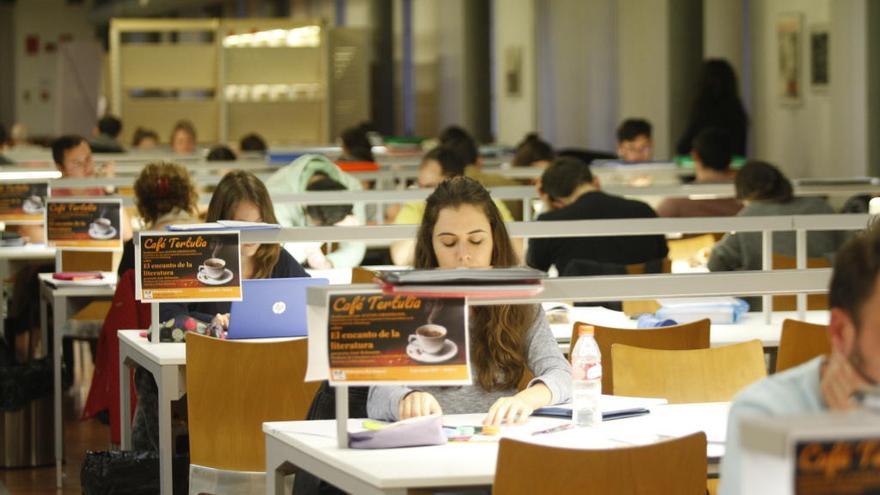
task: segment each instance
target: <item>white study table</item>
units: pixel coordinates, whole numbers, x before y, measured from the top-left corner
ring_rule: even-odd
[[[115,278],[110,279],[108,284],[100,285],[66,285],[55,287],[51,282],[52,273],[41,273],[38,275],[40,284],[40,320],[43,346],[48,342],[48,306],[51,302],[53,309],[53,372],[54,406],[55,454],[56,466],[56,486],[60,488],[62,484],[63,440],[61,365],[62,353],[62,340],[66,333],[69,316],[68,311],[68,303],[70,298],[112,298],[115,291]]]
[[[267,495],[282,495],[284,491],[284,477],[300,468],[350,493],[403,495],[414,489],[435,489],[491,486],[494,478],[498,448],[498,442],[469,442],[423,447],[368,450],[341,449],[337,447],[335,420],[319,421],[271,422],[262,424],[266,439]],[[723,455],[729,403],[709,403],[653,406],[647,415],[605,422],[597,428],[578,428],[556,433],[532,436],[531,432],[566,423],[567,419],[533,417],[523,426],[502,427],[501,436],[548,445],[570,448],[612,448],[647,444],[700,431],[707,432],[709,473],[717,473],[718,462]],[[479,425],[484,415],[472,414],[444,417],[444,425]],[[353,419],[349,421],[349,431],[361,430],[361,420]]]
[[[773,350],[779,346],[782,323],[785,319],[798,319],[796,310],[772,312],[771,324],[767,324],[761,312],[745,313],[737,324],[712,324],[710,328],[710,346],[715,347],[757,339],[761,341],[765,349]],[[621,312],[595,307],[571,307],[568,312],[568,323],[556,323],[549,325],[563,352],[567,354],[574,322],[582,322],[615,327],[636,329],[637,320],[630,319]],[[829,324],[829,314],[828,310],[812,310],[806,312],[806,321],[819,324]]]

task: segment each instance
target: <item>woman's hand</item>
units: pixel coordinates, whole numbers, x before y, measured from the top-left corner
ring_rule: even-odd
[[[399,402],[399,419],[402,420],[414,417],[436,414],[443,414],[440,406],[436,399],[429,393],[415,391],[408,394]]]
[[[224,330],[228,330],[229,324],[229,313],[224,314],[216,314],[212,319],[212,324],[216,324],[221,326]]]
[[[842,411],[852,409],[856,406],[853,396],[856,392],[870,387],[869,383],[864,379],[846,357],[839,352],[832,352],[822,371],[820,381],[820,389],[823,397],[829,408],[834,411]]]
[[[534,409],[532,405],[518,395],[509,397],[504,397],[499,399],[492,405],[483,421],[483,425],[488,426],[498,426],[502,424],[524,424]]]

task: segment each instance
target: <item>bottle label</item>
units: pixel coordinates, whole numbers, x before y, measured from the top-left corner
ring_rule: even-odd
[[[573,364],[572,371],[573,369],[573,378],[576,380],[592,380],[601,379],[602,375],[602,367],[601,362],[577,361]]]

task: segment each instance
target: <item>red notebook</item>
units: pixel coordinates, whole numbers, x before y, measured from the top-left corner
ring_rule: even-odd
[[[80,280],[88,280],[103,279],[103,275],[99,272],[60,272],[56,273],[53,273],[52,278],[59,280],[75,281]]]

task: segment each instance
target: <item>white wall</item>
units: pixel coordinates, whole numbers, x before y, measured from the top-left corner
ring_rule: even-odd
[[[494,103],[496,123],[496,141],[512,145],[519,142],[523,136],[537,128],[536,77],[535,61],[536,41],[535,24],[536,20],[535,7],[535,0],[494,0],[493,6],[494,20],[493,62],[495,71],[494,92]],[[521,54],[521,90],[519,95],[511,96],[506,93],[505,84],[505,57],[509,48],[518,48]]]
[[[828,92],[817,93],[809,85],[808,73],[809,51],[807,38],[810,24],[829,23],[831,0],[776,0],[769,2],[759,0],[751,3],[750,21],[753,61],[753,78],[752,123],[753,155],[781,167],[791,177],[820,176],[836,175],[840,173],[831,167],[831,104]],[[800,52],[802,91],[802,103],[795,105],[782,104],[779,95],[778,55],[776,26],[779,14],[791,12],[802,12],[803,32]],[[836,43],[832,32],[832,46]]]
[[[56,107],[58,100],[55,86],[57,53],[45,53],[46,42],[58,43],[61,36],[67,34],[71,35],[73,40],[94,40],[94,31],[88,21],[88,13],[91,7],[91,1],[78,5],[70,5],[64,0],[29,0],[16,2],[14,9],[15,27],[15,103],[16,121],[21,122],[28,126],[31,136],[54,134],[68,130],[56,128]],[[27,55],[25,49],[25,39],[32,34],[38,35],[40,43],[40,51],[36,56]],[[49,96],[45,101],[41,95]]]
[[[619,34],[615,28],[618,15],[614,0],[536,0],[537,36],[538,119],[539,129],[546,139],[559,148],[576,147],[603,150],[615,150],[614,132],[618,118],[618,64],[616,46]]]

